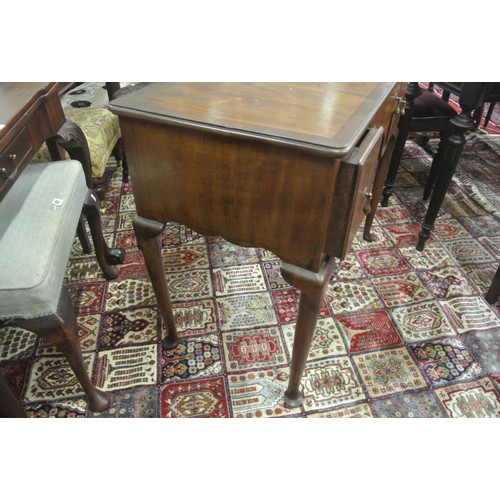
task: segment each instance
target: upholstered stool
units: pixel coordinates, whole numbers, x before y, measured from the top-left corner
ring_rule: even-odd
[[[107,278],[117,277],[117,270],[106,262],[103,251],[103,240],[100,223],[99,209],[95,193],[88,188],[82,166],[79,161],[69,160],[27,166],[0,204],[0,324],[16,325],[37,334],[56,346],[66,357],[87,397],[90,408],[94,411],[103,411],[110,405],[110,397],[92,385],[84,363],[76,329],[76,319],[71,299],[63,284],[70,252],[82,211],[89,223],[100,266]]]

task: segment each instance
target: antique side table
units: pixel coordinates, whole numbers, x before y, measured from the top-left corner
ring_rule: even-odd
[[[137,214],[133,224],[139,247],[143,252],[160,311],[168,330],[162,345],[170,349],[178,343],[174,319],[160,251],[159,236],[167,222],[181,223],[205,235],[218,235],[237,245],[266,248],[282,259],[281,270],[284,279],[301,291],[288,387],[285,393],[285,402],[294,408],[302,403],[300,381],[308,355],[322,299],[333,270],[335,258],[344,258],[365,215],[369,214],[366,236],[383,186],[403,102],[404,84],[388,83],[153,83],[111,101],[110,108],[119,118],[131,174]]]

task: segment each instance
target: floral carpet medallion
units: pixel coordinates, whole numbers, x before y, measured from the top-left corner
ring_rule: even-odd
[[[24,395],[24,401],[28,403],[37,402],[43,402],[50,399],[73,398],[76,396],[83,396],[84,392],[77,380],[69,364],[64,357],[60,356],[54,357],[44,356],[39,358],[32,364],[29,382]],[[88,353],[83,356],[88,369],[91,371],[94,362],[95,354]]]
[[[352,356],[361,376],[362,381],[366,388],[367,392],[370,397],[378,397],[411,389],[416,389],[427,386],[417,366],[405,347],[356,355]]]
[[[190,302],[178,302],[173,305],[174,318],[177,331],[180,337],[191,335],[195,335],[207,333],[215,333],[218,329],[216,315],[216,309],[214,299],[208,299]]]
[[[373,287],[368,280],[359,280],[352,282],[336,282],[329,285],[326,291],[326,297],[335,315],[348,312],[352,312],[364,309],[381,309],[383,305]]]
[[[308,359],[311,360],[325,357],[343,355],[348,354],[339,329],[335,321],[332,317],[327,317],[318,319],[313,337]],[[293,349],[293,343],[296,324],[291,322],[290,324],[282,325],[282,329],[290,356]]]
[[[493,257],[477,240],[469,239],[461,239],[459,240],[451,241],[443,243],[448,251],[457,262],[458,264],[463,265],[495,261]]]
[[[442,241],[449,241],[464,238],[470,238],[470,234],[462,225],[458,220],[454,219],[449,219],[445,220],[437,220],[435,223],[435,227],[433,233],[435,237]]]
[[[473,331],[463,335],[462,339],[467,348],[481,364],[487,372],[493,375],[500,375],[500,327],[490,330]]]
[[[344,356],[323,360],[313,361],[306,364],[302,382],[305,393],[304,407],[306,411],[330,408],[334,408],[341,405],[349,404],[366,399],[365,395],[362,388],[349,357]]]
[[[277,311],[279,322],[283,324],[289,322],[296,321],[300,296],[300,291],[295,288],[285,289],[272,292],[272,297]],[[331,314],[330,313],[325,300],[323,299],[318,317],[325,317]]]
[[[158,413],[158,404],[157,389],[154,387],[140,387],[142,388],[133,389],[126,391],[117,391],[113,394],[111,406],[107,412],[99,413],[89,412],[89,417],[98,418],[155,418]]]
[[[430,390],[424,390],[424,391],[401,394],[397,394],[383,399],[373,401],[372,406],[377,417],[390,418],[441,418],[447,416],[439,404],[437,396]]]
[[[437,302],[426,301],[421,303],[393,308],[389,310],[395,324],[402,336],[407,341],[412,342],[432,339],[444,336],[452,336],[456,334]]]
[[[38,340],[37,336],[33,333],[18,327],[8,326],[2,329],[2,335],[0,335],[0,362],[7,361],[12,361],[18,359],[26,359],[34,354],[36,345]]]
[[[440,400],[450,417],[461,418],[500,418],[500,395],[495,388],[491,378],[485,377],[474,381],[456,384],[435,390]]]
[[[453,339],[449,338],[442,341],[437,341],[411,346],[414,356],[420,364],[423,373],[432,387],[437,387],[454,382],[469,380],[485,374],[484,373],[473,357],[459,339]]]
[[[359,252],[358,256],[367,272],[372,276],[381,276],[393,274],[397,274],[410,271],[410,267],[397,249],[390,249],[388,250],[372,250],[364,252]]]
[[[177,346],[172,349],[168,349],[162,348],[161,367],[161,382],[171,380],[193,378],[202,376],[217,375],[221,373],[221,355],[217,335],[212,334],[197,338],[191,337],[180,340]]]
[[[185,382],[168,384],[161,392],[161,410],[163,418],[222,418],[229,417],[224,379],[221,377],[211,379],[189,382]]]
[[[242,371],[250,369],[255,369],[287,364],[287,360],[279,331],[277,327],[268,327],[266,328],[255,329],[250,332],[246,331],[240,331],[224,332],[222,336],[224,344],[224,349],[226,357],[226,365],[228,372]]]
[[[136,213],[133,196],[134,180],[123,183],[120,169],[111,157],[106,174],[107,191],[102,204],[102,225],[107,245],[123,247],[127,253],[116,280],[105,281],[93,253],[84,254],[79,240],[75,237],[64,281],[74,303],[81,349],[93,384],[111,394],[111,407],[103,413],[92,412],[68,363],[52,344],[28,331],[4,323],[0,328],[0,369],[28,416],[35,418],[297,418],[500,418],[500,300],[489,305],[484,297],[500,261],[500,136],[488,136],[478,129],[467,142],[429,241],[421,253],[414,248],[428,204],[421,199],[432,159],[428,151],[436,146],[431,140],[426,149],[409,139],[388,207],[378,207],[371,233],[372,241],[364,241],[361,225],[343,262],[337,261],[321,306],[301,384],[304,395],[303,404],[291,409],[283,402],[289,379],[300,292],[282,278],[280,258],[267,249],[240,247],[217,236],[204,236],[191,228],[175,222],[167,222],[159,238],[163,267],[167,278],[179,342],[175,348],[166,350],[162,344],[166,331],[132,224]]]
[[[171,272],[188,269],[207,268],[209,267],[208,256],[206,245],[200,244],[195,244],[191,245],[185,245],[174,248],[163,248],[162,252],[164,268],[166,272]]]

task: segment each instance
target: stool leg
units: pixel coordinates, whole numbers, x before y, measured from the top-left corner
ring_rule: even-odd
[[[67,359],[74,373],[81,385],[87,397],[89,407],[92,411],[99,412],[106,410],[110,404],[110,399],[109,395],[95,387],[92,383],[88,374],[83,358],[77,331],[76,317],[71,299],[69,294],[65,288],[63,288],[58,306],[56,312],[52,315],[39,318],[16,320],[16,324],[23,328],[33,332],[46,340],[57,348]]]
[[[6,380],[2,372],[0,370],[0,417],[9,418],[25,418],[26,416],[21,406],[13,393]]]
[[[94,191],[89,190],[83,208],[83,212],[89,224],[97,260],[106,279],[115,279],[118,275],[118,270],[112,265],[123,263],[125,255],[124,249],[116,248],[110,249],[105,242],[102,231],[101,216],[98,198]]]

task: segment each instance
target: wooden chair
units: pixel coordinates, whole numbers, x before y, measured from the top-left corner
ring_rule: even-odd
[[[77,99],[79,90],[83,91],[83,85],[76,85],[60,97],[67,120],[77,125],[83,132],[87,141],[90,153],[93,189],[97,192],[100,200],[104,200],[107,187],[107,183],[104,174],[109,157],[114,155],[118,166],[122,166],[122,179],[125,184],[129,179],[128,167],[124,151],[118,117],[107,109],[110,100],[115,92],[120,89],[120,84],[115,82],[109,82],[105,84],[105,89],[100,88],[101,92],[94,103],[69,99],[69,94],[75,94],[73,99]],[[37,163],[50,161],[51,157],[48,149],[45,144],[32,159],[33,163]]]
[[[122,249],[111,249],[106,245],[102,232],[99,205],[97,195],[87,184],[91,175],[87,149],[72,144],[71,156],[78,156],[88,162],[83,164],[76,160],[66,160],[28,165],[21,174],[0,204],[0,326],[15,325],[35,333],[57,347],[67,359],[88,400],[89,407],[97,412],[106,410],[111,402],[109,396],[92,385],[84,363],[77,333],[77,323],[70,295],[62,285],[72,244],[82,214],[88,222],[94,245],[97,260],[106,279],[117,278],[118,270],[111,264],[123,260],[124,254]],[[19,416],[19,411],[5,382],[4,378],[0,378],[0,408],[0,412],[7,416]],[[0,329],[0,335],[5,335],[5,330]]]
[[[444,137],[450,130],[450,119],[458,114],[447,101],[431,91],[421,89],[417,83],[410,83],[407,88],[406,97],[405,114],[400,121],[398,136],[390,163],[383,193],[382,206],[387,208],[389,199],[393,192],[393,188],[401,160],[402,155],[409,133],[414,132],[438,132],[442,142]],[[423,195],[423,199],[427,200],[432,191],[439,167],[440,155],[439,149],[433,160]]]

